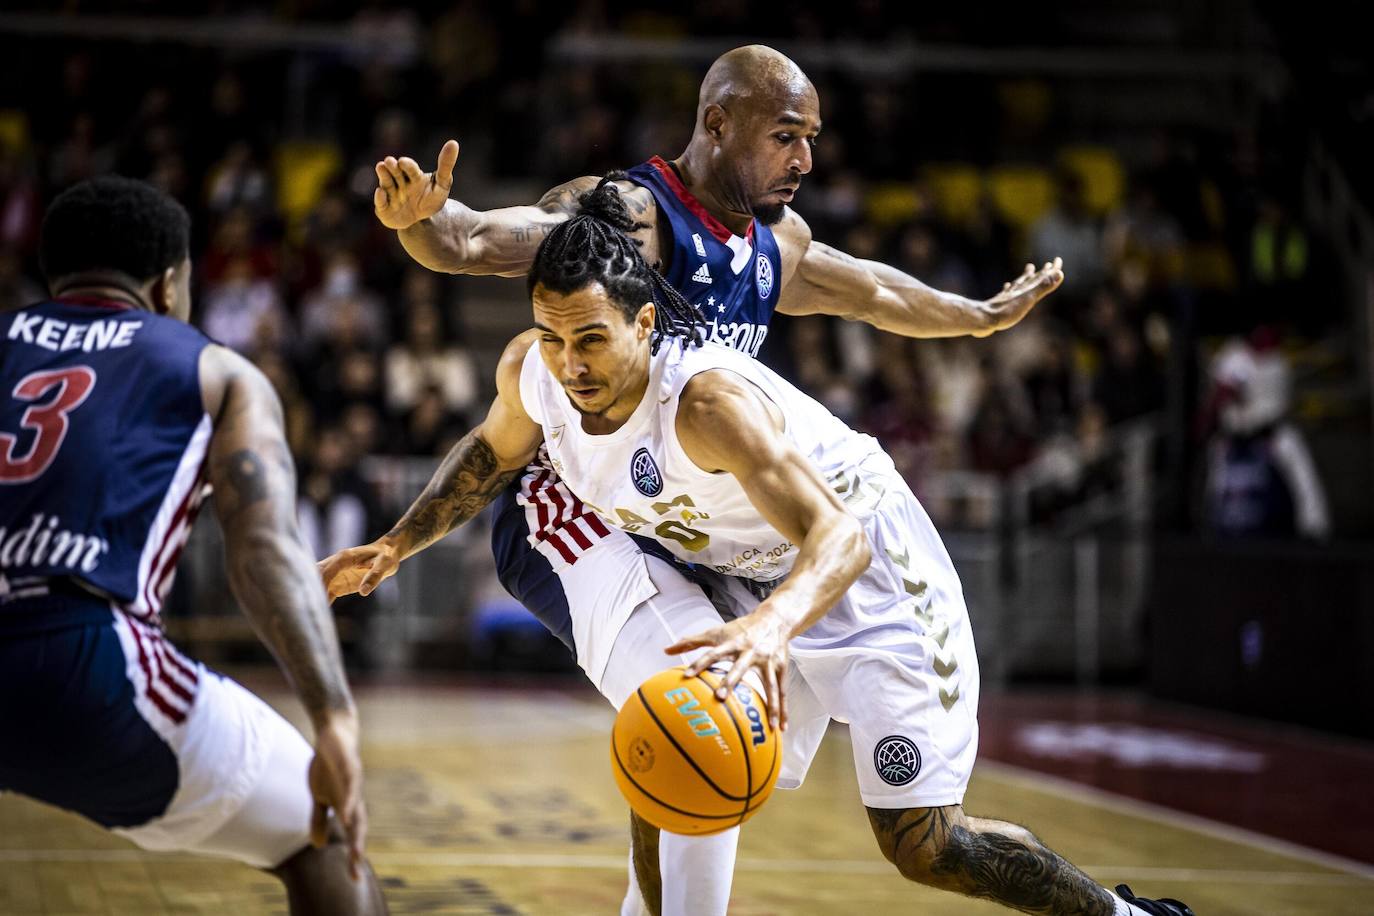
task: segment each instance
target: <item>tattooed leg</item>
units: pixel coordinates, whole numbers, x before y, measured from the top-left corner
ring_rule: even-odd
[[[1028,829],[1009,823],[966,816],[959,805],[945,807],[905,809],[866,809],[883,854],[908,879],[929,886],[991,900],[1022,912],[1052,916],[1112,916],[1116,907],[1110,893],[1038,840]]]

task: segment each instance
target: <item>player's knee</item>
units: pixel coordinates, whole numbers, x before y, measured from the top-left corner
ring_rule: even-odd
[[[869,809],[869,815],[882,853],[906,880],[938,888],[950,888],[953,883],[949,871],[941,865],[960,856],[959,846],[967,832],[961,829],[963,815],[957,807],[890,810]]]

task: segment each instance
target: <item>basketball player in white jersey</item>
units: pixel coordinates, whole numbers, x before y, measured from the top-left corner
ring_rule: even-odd
[[[498,370],[498,394],[485,421],[457,447],[428,489],[394,531],[334,570],[331,590],[370,590],[406,557],[469,517],[543,446],[549,462],[576,495],[605,520],[652,542],[675,558],[721,574],[735,618],[722,625],[692,590],[674,589],[657,556],[649,560],[654,581],[666,583],[646,614],[637,612],[622,627],[610,659],[642,654],[649,633],[674,654],[689,653],[692,674],[715,662],[733,662],[722,695],[750,671],[758,672],[775,726],[791,722],[779,786],[799,786],[831,718],[848,722],[861,794],[883,854],[909,879],[1035,914],[1192,914],[1178,901],[1138,899],[1122,884],[1113,895],[1017,825],[965,815],[961,805],[976,753],[979,680],[976,654],[958,577],[933,525],[876,441],[849,429],[817,403],[743,353],[701,341],[701,318],[646,263],[622,228],[633,221],[611,205],[619,193],[605,181],[583,203],[589,212],[556,227],[542,244],[529,275],[536,327],[508,345]]]
[[[709,314],[708,338],[757,355],[775,313],[838,315],[911,337],[985,335],[1014,325],[1063,279],[1057,263],[1031,268],[986,301],[939,291],[884,263],[857,259],[811,238],[811,229],[789,205],[812,166],[812,147],[822,127],[818,94],[799,66],[769,47],[751,45],[730,50],[713,63],[701,84],[695,129],[689,146],[670,162],[654,156],[615,182],[636,220],[628,229],[651,263],[676,290]],[[620,628],[663,589],[635,542],[584,505],[538,456],[495,500],[491,534],[498,573],[506,588],[572,650],[588,677],[615,702],[610,653],[634,643]],[[552,189],[535,204],[477,211],[449,197],[459,145],[446,142],[433,172],[423,172],[413,159],[388,157],[377,163],[376,214],[418,263],[445,273],[518,276],[527,273],[541,239],[577,211],[579,195],[596,185],[598,178],[580,177]],[[730,886],[705,880],[704,874],[731,875],[735,833],[703,838],[663,837],[642,821],[634,821],[639,860],[660,859],[676,873],[695,873],[693,915],[723,912]],[[657,875],[639,869],[646,899],[658,896]],[[632,887],[622,916],[642,912]]]

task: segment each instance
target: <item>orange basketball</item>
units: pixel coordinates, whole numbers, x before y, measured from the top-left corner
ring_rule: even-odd
[[[781,762],[780,738],[770,727],[764,702],[754,688],[742,682],[724,703],[713,696],[722,679],[719,673],[710,669],[692,678],[684,677],[684,667],[673,667],[646,680],[621,708],[612,731],[611,749],[612,767],[619,788],[635,812],[658,828],[679,834],[702,835],[720,832],[748,820],[772,794]]]

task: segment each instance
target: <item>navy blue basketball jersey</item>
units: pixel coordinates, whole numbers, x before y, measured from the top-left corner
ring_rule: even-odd
[[[665,279],[700,309],[707,321],[707,338],[756,357],[764,341],[780,293],[781,257],[771,229],[753,220],[745,237],[736,236],[706,210],[688,190],[671,166],[658,156],[627,171],[630,180],[650,190],[672,229],[672,252]]]
[[[71,298],[41,303],[0,315],[0,596],[18,598],[55,580],[74,580],[138,616],[155,619],[170,586],[177,560],[206,492],[206,458],[212,423],[202,404],[198,367],[201,351],[211,341],[184,322],[110,302]]]

